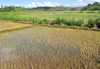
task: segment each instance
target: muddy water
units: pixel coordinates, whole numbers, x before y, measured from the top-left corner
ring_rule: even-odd
[[[83,53],[81,52],[81,48],[77,46],[72,44],[68,44],[68,39],[60,36],[56,33],[58,32],[52,32],[54,29],[54,31],[59,29],[56,28],[52,29],[53,28],[41,27],[32,27],[34,28],[30,28],[22,30],[16,31],[5,33],[0,34],[0,67],[3,69],[22,69],[20,68],[33,69],[31,68],[36,69],[47,68],[54,69],[56,68],[61,69],[63,65],[64,67],[62,68],[75,67],[75,63],[73,62],[78,62],[78,60],[73,60],[77,58],[82,61],[83,59],[83,61],[86,59],[82,58],[82,59],[78,57],[83,57],[79,54]],[[65,36],[65,34],[62,34],[62,36]],[[77,69],[77,66],[76,67]]]

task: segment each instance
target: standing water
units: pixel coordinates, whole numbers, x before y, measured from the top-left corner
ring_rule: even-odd
[[[57,28],[37,27],[39,26],[31,28],[30,28],[22,30],[16,31],[5,33],[0,34],[0,67],[1,67],[0,69],[32,69],[60,69],[65,68],[63,69],[78,68],[85,68],[85,64],[89,67],[91,68],[91,64],[90,66],[89,64],[91,60],[84,58],[83,59],[84,55],[82,54],[84,54],[81,50],[81,48],[73,44],[69,44],[68,41],[68,37],[65,35],[69,33],[63,34],[60,33],[64,30],[61,30],[59,33]],[[87,54],[89,54],[88,52]],[[84,64],[83,62],[84,60]],[[58,32],[55,32],[56,31]]]

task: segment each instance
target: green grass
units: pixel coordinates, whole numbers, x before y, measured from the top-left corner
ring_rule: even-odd
[[[62,24],[70,26],[84,26],[89,27],[92,28],[86,24],[89,24],[89,21],[91,18],[96,25],[98,24],[97,20],[100,20],[100,19],[98,19],[96,18],[100,17],[100,14],[98,12],[100,11],[26,11],[24,12],[15,12],[17,13],[13,12],[0,12],[0,20],[9,20],[17,22],[32,23],[46,24],[50,24],[54,19],[54,24],[62,25],[60,24]],[[92,27],[94,27],[93,25]]]

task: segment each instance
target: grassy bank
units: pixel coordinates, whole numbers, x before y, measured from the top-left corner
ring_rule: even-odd
[[[23,12],[0,12],[0,20],[8,20],[16,22],[31,23],[31,24],[36,23],[41,25],[45,24],[46,25],[50,24],[48,25],[58,25],[71,26],[82,27],[95,28],[93,27],[97,28],[98,26],[99,23],[100,25],[100,18],[99,18],[100,16],[99,11],[92,12],[90,11],[27,11]]]

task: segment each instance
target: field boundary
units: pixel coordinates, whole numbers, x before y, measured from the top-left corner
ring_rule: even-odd
[[[35,26],[28,26],[24,27],[18,28],[5,30],[0,31],[0,33],[10,32],[23,29],[34,27]]]
[[[52,27],[55,28],[68,28],[72,29],[85,30],[89,30],[96,31],[100,31],[100,29],[98,28],[90,28],[86,27],[85,29],[85,27],[81,27],[69,26],[56,25],[52,25],[42,24],[32,23],[34,24],[30,24],[33,26],[28,26],[24,27],[11,29],[5,30],[1,30],[0,33],[7,32],[16,31],[14,30],[19,30],[32,27],[37,26]],[[25,24],[29,24],[31,23],[18,22],[14,22],[17,23]],[[6,22],[5,20],[1,20],[1,21],[5,21]],[[14,21],[10,21],[8,22],[12,22]]]
[[[37,25],[35,26],[40,26],[49,27],[62,28],[68,28],[72,29],[85,30],[89,30],[96,31],[100,31],[100,29],[98,28],[87,28],[81,27],[79,28],[71,26],[67,26],[55,25]]]

